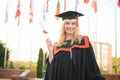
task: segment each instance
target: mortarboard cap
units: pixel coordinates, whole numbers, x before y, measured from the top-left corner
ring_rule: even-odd
[[[61,17],[63,19],[61,20],[70,19],[77,19],[77,17],[81,16],[85,16],[83,14],[75,11],[68,11],[55,15],[57,17]]]

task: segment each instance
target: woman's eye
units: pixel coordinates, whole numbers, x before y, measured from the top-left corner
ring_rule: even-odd
[[[76,23],[77,22],[72,22],[72,25],[75,25]]]
[[[71,22],[71,25],[75,25],[77,23],[75,22]]]
[[[71,23],[67,22],[64,24],[68,25]]]

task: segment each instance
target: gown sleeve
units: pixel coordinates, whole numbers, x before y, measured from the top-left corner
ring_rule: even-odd
[[[49,80],[49,74],[48,76],[49,72],[49,67],[50,63],[49,62],[49,57],[47,57],[46,62],[46,66],[47,64],[46,68],[44,80]]]
[[[86,70],[87,72],[86,71],[88,78],[87,76],[88,80],[105,80],[105,79],[100,72],[100,70],[96,60],[95,55],[91,44],[89,41],[89,46],[91,47],[87,48],[87,52],[86,59],[87,57],[86,64]]]
[[[47,64],[46,68],[44,80],[51,80],[49,79],[50,77],[50,73],[51,71],[50,66],[51,68],[51,63],[49,61],[49,57],[47,57],[46,62],[46,66]],[[54,51],[52,52],[54,53]],[[54,56],[54,54],[52,55]],[[53,58],[54,58],[55,57],[53,57]]]

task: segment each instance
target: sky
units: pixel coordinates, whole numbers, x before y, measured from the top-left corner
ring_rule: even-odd
[[[33,0],[33,23],[29,24],[29,17],[30,19],[29,13],[30,9],[29,8],[30,0],[19,0],[21,1],[20,6],[21,11],[20,22],[20,26],[17,26],[17,19],[15,19],[15,15],[17,8],[17,0],[0,0],[0,40],[1,40],[8,45],[6,46],[9,47],[11,51],[10,60],[19,60],[30,61],[28,60],[36,61],[38,56],[39,48],[43,48],[45,52],[46,50],[47,52],[46,44],[45,39],[46,41],[46,37],[42,32],[43,28],[45,28],[48,32],[47,38],[51,39],[53,43],[56,42],[59,35],[59,32],[62,19],[56,20],[55,16],[55,12],[57,4],[57,0],[49,0],[48,9],[49,10],[46,14],[45,22],[43,22],[43,8],[45,0]],[[120,18],[120,8],[118,8],[117,4],[117,0],[97,0],[97,13],[94,13],[93,8],[91,8],[91,6],[92,0],[90,0],[89,4],[84,4],[83,0],[79,0],[79,3],[77,11],[78,11],[84,14],[85,16],[79,18],[79,22],[81,34],[86,35],[88,35],[90,40],[92,41],[96,41],[97,40],[99,42],[108,43],[112,45],[112,56],[115,56],[115,50],[117,50],[117,55],[120,56],[120,49],[119,51],[120,45],[120,35],[119,37],[120,31],[117,30],[120,30],[120,22],[119,24]],[[67,0],[67,4],[66,10],[75,10],[75,0]],[[6,24],[4,23],[6,8],[7,2],[8,4],[8,21]],[[60,0],[60,6],[61,12],[64,12],[64,6],[63,4],[64,0]],[[117,49],[115,46],[115,28],[116,26],[117,44]]]

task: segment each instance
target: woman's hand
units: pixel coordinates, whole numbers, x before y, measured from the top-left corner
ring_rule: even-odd
[[[48,51],[49,49],[49,63],[51,63],[53,58],[53,48],[52,41],[49,39],[46,40]]]
[[[46,40],[47,46],[47,47],[50,53],[54,52],[53,51],[53,48],[52,41],[49,39]]]

